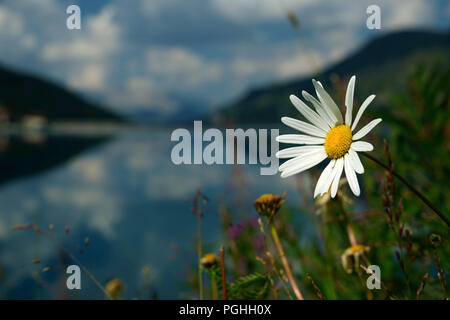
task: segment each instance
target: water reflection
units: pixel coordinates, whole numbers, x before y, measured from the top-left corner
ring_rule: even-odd
[[[51,232],[64,246],[68,247],[97,278],[102,283],[117,277],[125,281],[125,298],[150,298],[156,296],[148,290],[150,283],[159,298],[185,298],[187,290],[183,287],[187,267],[196,260],[194,248],[195,220],[190,213],[191,204],[184,200],[193,194],[199,185],[212,200],[207,208],[204,220],[204,237],[212,244],[219,234],[218,204],[229,192],[233,166],[173,165],[171,159],[170,128],[120,130],[114,134],[114,139],[104,136],[52,135],[28,138],[9,138],[0,151],[1,184],[0,201],[0,298],[103,298],[102,294],[83,273],[82,290],[70,293],[65,287],[65,267],[72,262],[66,260],[55,245],[31,231],[11,231],[11,226],[34,221],[44,228],[53,223],[55,229]],[[247,195],[251,200],[263,192],[296,193],[293,179],[282,180],[277,176],[259,176],[259,165],[240,167],[246,186]],[[44,266],[52,266],[52,271],[41,273]],[[84,238],[89,237],[89,247],[84,247]],[[66,224],[71,229],[67,236],[64,230]],[[33,264],[32,259],[40,259],[40,264]]]

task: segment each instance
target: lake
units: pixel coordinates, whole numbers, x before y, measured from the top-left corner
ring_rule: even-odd
[[[120,278],[125,285],[124,299],[156,298],[167,299],[189,298],[189,290],[186,286],[187,272],[196,262],[195,242],[196,220],[191,211],[192,204],[186,199],[193,196],[199,186],[210,199],[203,220],[203,239],[207,245],[218,248],[220,241],[219,205],[236,197],[244,198],[248,206],[248,214],[257,214],[250,205],[261,193],[287,193],[287,199],[297,204],[299,198],[295,178],[282,180],[279,175],[260,176],[260,165],[174,165],[170,156],[174,142],[169,141],[173,128],[157,127],[129,127],[99,132],[95,130],[58,130],[47,132],[23,132],[1,135],[0,143],[0,299],[42,299],[59,298],[82,299],[103,299],[104,295],[82,271],[81,290],[68,291],[65,286],[67,265],[74,264],[55,243],[32,230],[11,230],[13,226],[33,222],[71,252],[103,284],[113,278]],[[40,272],[46,266],[52,269],[47,272]],[[90,239],[87,248],[84,242],[86,237]],[[51,223],[54,227],[53,231],[48,230]],[[70,229],[66,235],[65,225]]]

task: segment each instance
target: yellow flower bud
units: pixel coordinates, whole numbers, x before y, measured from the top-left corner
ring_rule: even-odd
[[[208,253],[204,255],[200,260],[201,265],[205,268],[211,268],[211,267],[216,265],[219,263],[219,259],[216,254],[212,253]]]
[[[120,298],[120,296],[124,288],[123,282],[119,279],[115,278],[107,282],[105,289],[105,290],[112,299],[116,299]]]

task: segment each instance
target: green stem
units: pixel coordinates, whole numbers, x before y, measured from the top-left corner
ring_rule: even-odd
[[[214,276],[212,274],[211,276],[212,292],[212,299],[214,300],[218,300],[218,289],[216,281]]]
[[[296,283],[291,271],[285,254],[283,249],[276,229],[274,225],[270,223],[273,239],[275,244],[286,273],[287,276],[293,290],[298,300],[304,300],[304,299]]]
[[[436,208],[424,195],[404,178],[395,171],[390,169],[389,167],[378,159],[367,153],[363,152],[362,153],[363,155],[369,159],[373,161],[385,169],[389,171],[402,182],[417,196],[431,209],[448,225],[446,226],[450,226],[450,222],[439,209]]]
[[[198,222],[197,237],[198,241],[197,242],[198,262],[198,271],[199,291],[199,299],[202,300],[203,298],[203,288],[202,269],[201,263],[202,253],[202,248],[201,229],[201,217],[202,216],[198,215]]]

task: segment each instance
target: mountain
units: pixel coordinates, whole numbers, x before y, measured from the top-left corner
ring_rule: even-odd
[[[147,108],[139,109],[129,114],[129,118],[137,123],[168,124],[175,124],[192,123],[193,120],[198,119],[203,119],[209,115],[208,107],[209,103],[201,99],[175,93],[170,96],[177,106],[175,112],[163,113],[156,108]]]
[[[377,97],[374,102],[380,105],[387,104],[384,98],[398,90],[402,90],[405,82],[405,78],[412,67],[420,63],[428,63],[436,61],[443,63],[443,67],[449,67],[450,45],[450,32],[443,33],[423,31],[401,31],[382,36],[371,41],[356,52],[352,54],[342,61],[326,69],[319,74],[289,81],[284,83],[270,85],[251,91],[238,101],[222,108],[210,117],[210,121],[217,124],[231,123],[259,123],[278,122],[282,116],[299,116],[289,100],[289,94],[300,95],[303,89],[313,94],[312,78],[320,80],[327,89],[335,87],[331,84],[346,84],[349,77],[353,74],[357,75],[356,90],[355,89],[356,100],[360,101],[369,95],[375,93]],[[344,98],[341,93],[337,102],[342,105]]]
[[[120,116],[97,105],[89,102],[85,100],[66,89],[49,81],[30,75],[10,70],[3,66],[0,66],[0,107],[6,109],[11,121],[20,121],[24,116],[31,115],[37,115],[45,117],[49,121],[57,121],[61,120],[76,121],[123,121]]]

